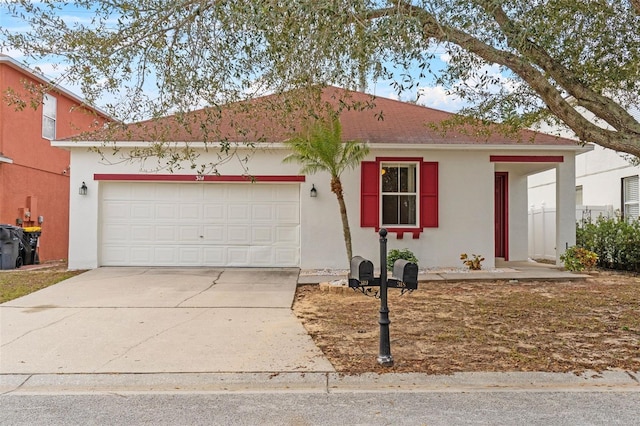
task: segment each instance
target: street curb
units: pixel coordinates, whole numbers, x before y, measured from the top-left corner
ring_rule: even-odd
[[[257,393],[261,392],[310,393],[369,393],[394,391],[399,392],[500,392],[505,391],[544,392],[583,391],[587,392],[622,391],[640,392],[640,371],[632,372],[615,370],[602,372],[588,371],[579,374],[571,373],[519,372],[497,373],[486,372],[460,373],[449,375],[430,375],[418,373],[400,373],[380,374],[370,373],[355,375],[327,372],[200,373],[96,374],[16,374],[0,375],[0,395],[82,394],[187,393]]]

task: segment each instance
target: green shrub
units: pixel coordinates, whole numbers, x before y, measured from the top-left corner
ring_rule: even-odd
[[[590,250],[576,246],[572,246],[567,249],[565,253],[560,256],[560,260],[564,262],[565,268],[570,271],[590,271],[595,267],[598,261],[598,255]]]
[[[407,249],[403,249],[401,250],[397,249],[393,249],[388,252],[387,259],[387,270],[393,270],[393,265],[396,260],[401,259],[418,264],[418,260],[415,256],[413,252]]]
[[[598,267],[620,270],[640,271],[640,220],[624,220],[619,217],[608,218],[599,216],[595,223],[578,224],[576,231],[576,245],[598,254]]]

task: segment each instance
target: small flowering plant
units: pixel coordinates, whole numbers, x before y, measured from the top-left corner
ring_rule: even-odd
[[[480,263],[486,259],[482,255],[472,254],[470,258],[466,253],[461,253],[460,258],[465,266],[466,266],[471,270],[481,270],[483,265]]]

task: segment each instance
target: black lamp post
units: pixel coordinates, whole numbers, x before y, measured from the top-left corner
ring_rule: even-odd
[[[380,240],[380,301],[379,320],[380,330],[379,353],[377,360],[380,365],[387,367],[393,366],[393,359],[390,348],[390,336],[389,327],[390,323],[389,316],[389,311],[387,301],[387,230],[383,228],[379,230]]]

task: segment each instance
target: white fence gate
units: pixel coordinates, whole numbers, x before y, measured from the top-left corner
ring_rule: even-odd
[[[536,208],[532,206],[528,215],[528,251],[530,259],[543,259],[556,260],[556,209],[543,207]],[[599,216],[612,217],[614,213],[613,207],[609,205],[607,206],[576,206],[576,222],[594,222]]]

